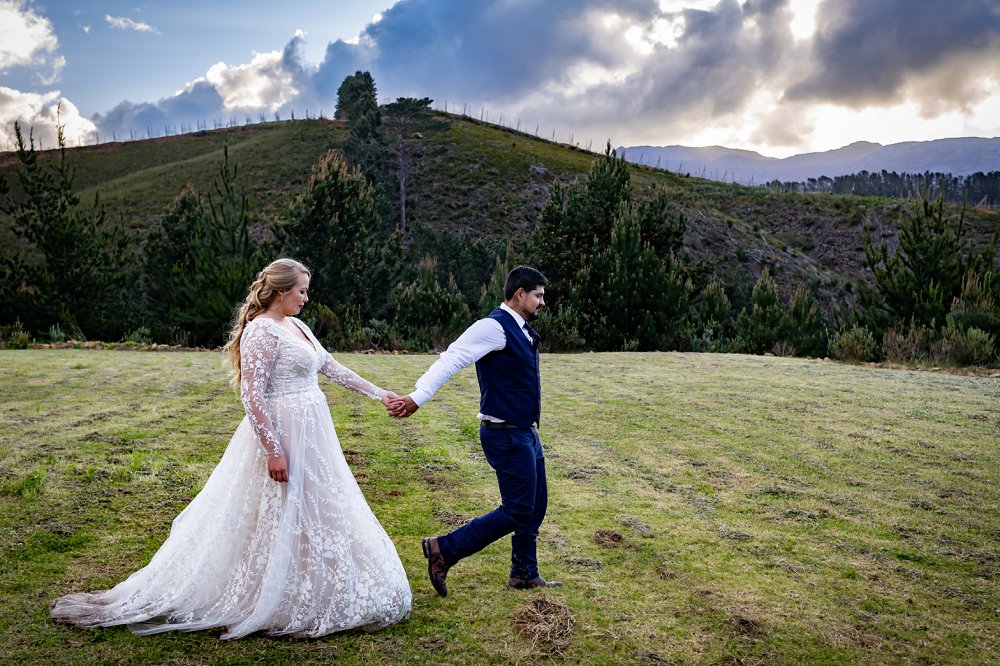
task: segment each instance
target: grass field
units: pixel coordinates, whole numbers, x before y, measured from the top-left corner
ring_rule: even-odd
[[[543,596],[573,611],[574,625],[565,640],[531,640],[514,628],[512,617],[543,594],[504,590],[509,547],[496,544],[452,570],[447,599],[436,598],[427,581],[418,543],[496,505],[496,484],[477,444],[475,375],[465,370],[409,421],[390,421],[376,403],[326,385],[343,447],[370,504],[395,542],[415,592],[411,619],[376,634],[349,633],[312,641],[258,637],[223,643],[216,632],[135,637],[123,628],[84,630],[54,624],[47,619],[49,600],[66,592],[107,588],[145,564],[166,536],[171,521],[204,482],[243,414],[228,385],[220,353],[0,351],[0,645],[3,663],[346,663],[592,663],[599,664],[1000,663],[1000,380],[859,367],[795,359],[693,354],[598,354],[545,356],[542,431],[550,479],[550,509],[539,540],[542,573],[567,585]],[[343,355],[340,360],[384,387],[407,391],[431,357]]]

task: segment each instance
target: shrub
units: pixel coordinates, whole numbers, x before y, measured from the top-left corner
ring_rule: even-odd
[[[64,332],[58,323],[50,326],[49,329],[49,340],[54,343],[65,342],[66,336]]]
[[[128,342],[140,344],[149,344],[153,342],[152,334],[149,328],[145,326],[142,326],[131,331],[123,338],[123,342]]]
[[[905,329],[900,325],[886,331],[883,336],[882,346],[887,360],[899,363],[919,363],[927,360],[930,356],[930,348],[933,335],[933,331],[927,327],[918,325],[911,319],[909,326]]]
[[[363,349],[385,350],[386,349],[401,349],[401,342],[399,334],[393,326],[385,320],[374,319],[369,321],[368,325],[361,327],[361,340]]]
[[[943,365],[974,366],[986,365],[990,363],[994,355],[995,336],[977,328],[970,328],[963,330],[955,326],[949,325],[943,331],[942,338],[931,345],[931,354],[935,362]]]
[[[8,349],[27,349],[32,343],[32,336],[24,329],[20,319],[16,319],[14,323],[0,329],[0,345]]]
[[[792,357],[796,356],[796,348],[792,343],[786,340],[779,340],[774,343],[771,350],[774,355],[780,357]]]
[[[421,263],[417,279],[399,291],[396,304],[398,325],[408,348],[444,348],[470,323],[471,315],[462,295],[453,277],[449,276],[447,286],[442,286],[436,278],[436,261],[427,256]]]
[[[834,335],[829,345],[831,354],[838,360],[853,361],[868,361],[874,357],[876,350],[876,344],[875,339],[871,332],[864,326],[855,325]]]
[[[544,309],[537,327],[541,336],[540,350],[544,352],[553,351],[572,351],[584,348],[586,341],[580,332],[583,327],[580,314],[571,306],[559,306],[552,313]]]

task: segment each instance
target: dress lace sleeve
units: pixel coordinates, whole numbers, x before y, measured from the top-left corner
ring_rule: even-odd
[[[277,355],[278,337],[262,323],[252,323],[247,326],[242,336],[240,348],[241,366],[241,400],[252,427],[268,456],[273,458],[284,454],[268,413],[268,407],[265,395]]]
[[[327,352],[325,362],[319,372],[336,383],[352,391],[366,396],[379,401],[386,392],[358,375],[338,362]]]

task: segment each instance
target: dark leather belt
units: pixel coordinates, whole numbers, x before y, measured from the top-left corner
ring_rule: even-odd
[[[487,420],[481,420],[482,425],[490,429],[521,429],[520,426],[513,424],[504,422],[500,422],[500,423]]]

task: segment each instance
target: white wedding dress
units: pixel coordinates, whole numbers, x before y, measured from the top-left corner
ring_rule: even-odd
[[[319,389],[317,372],[354,391],[378,400],[383,392],[334,360],[302,322],[288,318],[307,335],[311,343],[268,318],[259,317],[247,324],[241,339],[241,396],[247,413],[203,489],[174,520],[168,538],[146,566],[110,590],[66,595],[53,602],[53,619],[89,627],[125,624],[135,633],[145,634],[173,630],[192,631],[225,626],[224,640],[256,632],[313,637],[354,628],[376,631],[409,615],[412,591],[393,544],[368,506],[342,454],[325,395]],[[287,457],[289,482],[277,483],[268,477],[267,458],[284,452]]]

